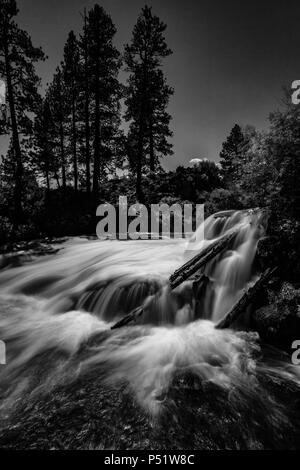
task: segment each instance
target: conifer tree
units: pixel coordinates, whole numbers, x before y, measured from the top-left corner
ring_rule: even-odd
[[[95,7],[89,11],[86,22],[85,29],[85,38],[88,57],[87,62],[85,65],[89,78],[89,87],[88,91],[89,99],[89,116],[91,123],[91,133],[93,145],[93,193],[96,198],[98,194],[101,172],[105,173],[107,166],[115,154],[117,144],[119,137],[121,87],[118,81],[118,74],[120,67],[120,55],[113,43],[113,39],[116,33],[116,29],[110,17],[101,6],[95,4]]]
[[[46,95],[49,104],[52,117],[53,127],[53,151],[56,156],[56,160],[60,169],[63,190],[65,189],[68,175],[68,162],[66,148],[67,119],[68,113],[68,101],[66,93],[66,87],[61,67],[57,67],[57,68],[52,81],[48,88]]]
[[[63,72],[64,74],[64,82],[66,90],[66,95],[69,102],[69,108],[70,112],[69,117],[69,127],[68,132],[69,136],[70,152],[72,156],[73,169],[74,188],[76,192],[78,188],[78,161],[77,148],[78,132],[77,128],[78,98],[80,87],[80,75],[79,52],[79,46],[78,41],[73,31],[70,31],[64,50]]]
[[[242,162],[243,156],[247,150],[248,140],[244,135],[241,127],[237,124],[235,124],[230,133],[230,134],[222,146],[222,149],[220,153],[220,161],[223,172],[224,180],[227,185],[236,179],[239,167]]]
[[[130,74],[128,80],[126,98],[127,111],[125,117],[130,123],[129,142],[136,142],[136,149],[131,149],[131,158],[135,156],[134,170],[136,174],[136,195],[138,200],[142,200],[142,172],[147,165],[151,171],[155,171],[159,156],[171,154],[171,146],[167,139],[172,135],[169,128],[170,116],[166,110],[169,99],[173,91],[167,84],[161,68],[163,59],[169,56],[171,52],[167,45],[164,35],[167,26],[156,16],[152,14],[151,8],[144,6],[134,28],[131,42],[125,46],[125,52],[124,57],[127,70]]]
[[[7,133],[12,135],[12,150],[11,154],[15,160],[14,185],[14,224],[18,226],[22,217],[22,199],[23,183],[22,179],[24,171],[24,157],[21,150],[21,139],[31,134],[32,130],[32,115],[36,112],[40,99],[38,92],[38,88],[40,81],[35,71],[34,63],[45,58],[42,49],[33,46],[31,39],[28,33],[20,28],[14,20],[18,12],[17,6],[15,0],[0,0],[0,75],[5,78],[7,90],[7,98],[10,116],[5,126],[1,125],[2,133]]]

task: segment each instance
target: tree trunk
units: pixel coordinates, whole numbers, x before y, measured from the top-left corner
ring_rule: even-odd
[[[144,157],[144,148],[145,130],[146,120],[147,98],[148,68],[147,59],[145,59],[143,66],[143,83],[142,88],[140,108],[139,123],[138,146],[138,150],[136,168],[136,197],[138,202],[143,203],[144,201],[144,197],[142,187],[142,173]]]
[[[149,130],[149,144],[150,162],[150,170],[151,172],[155,172],[155,161],[154,144],[153,129],[153,125],[152,116],[150,117]]]
[[[139,203],[143,203],[142,181],[142,166],[143,154],[144,132],[143,117],[140,118],[139,129],[138,148],[136,166],[136,198]]]
[[[100,71],[99,54],[98,52],[96,63],[96,74],[95,81],[96,85],[95,94],[95,125],[94,148],[94,161],[93,184],[93,193],[96,200],[99,190],[100,166],[100,140],[101,136],[100,127],[101,124],[100,119]],[[98,45],[98,51],[100,48],[98,43]]]
[[[86,190],[89,195],[91,189],[90,178],[90,131],[89,100],[89,87],[88,64],[88,46],[86,30],[87,32],[87,27],[86,8],[84,11],[84,54],[85,80],[85,148],[86,170]]]
[[[15,177],[14,200],[15,205],[14,210],[14,226],[18,226],[23,216],[22,205],[21,198],[22,200],[22,185],[23,167],[21,151],[19,137],[16,113],[15,106],[15,100],[12,82],[11,66],[10,62],[8,45],[7,32],[5,27],[4,34],[4,51],[5,65],[7,85],[8,97],[11,119],[12,131],[13,145],[16,162]]]
[[[75,94],[73,91],[72,104],[72,132],[73,152],[73,161],[74,181],[74,188],[76,192],[78,189],[78,179],[77,158],[77,145],[76,124],[76,101]]]
[[[142,172],[144,156],[144,146],[145,130],[145,126],[146,118],[145,120],[146,104],[146,98],[145,94],[146,87],[144,84],[144,91],[142,96],[140,108],[139,125],[138,146],[138,150],[136,166],[136,198],[139,203],[143,203],[144,199],[142,188]]]
[[[60,183],[59,176],[56,170],[55,169],[55,174],[54,174],[58,189],[60,189]]]
[[[61,117],[60,124],[60,141],[61,157],[62,175],[62,186],[64,190],[66,187],[66,177],[65,158],[64,139],[64,132],[62,119]]]
[[[62,186],[65,191],[66,185],[66,163],[65,161],[64,134],[63,116],[62,103],[63,99],[62,94],[62,92],[61,73],[59,72],[58,78],[59,82],[59,91],[58,89],[60,103],[59,114],[59,127],[60,149],[61,160],[62,180]]]

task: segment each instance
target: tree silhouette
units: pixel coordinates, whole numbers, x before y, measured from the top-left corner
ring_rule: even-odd
[[[120,67],[120,55],[113,43],[113,39],[116,32],[116,29],[110,17],[101,6],[96,5],[93,9],[89,11],[85,24],[84,31],[84,53],[87,54],[87,58],[85,74],[88,74],[89,79],[88,83],[89,87],[86,96],[90,100],[85,105],[85,114],[87,115],[89,105],[90,110],[89,114],[91,121],[91,131],[93,142],[93,193],[96,198],[99,192],[100,174],[101,170],[105,171],[106,165],[115,153],[116,139],[119,135],[120,113],[120,103],[121,89],[118,79],[118,74]],[[86,79],[85,86],[87,86]]]
[[[225,183],[229,184],[231,182],[235,179],[237,170],[244,154],[245,153],[248,142],[243,133],[241,127],[237,124],[235,124],[230,133],[226,141],[223,143],[221,152],[220,153],[220,162],[222,167]]]
[[[20,140],[20,136],[26,136],[30,134],[32,130],[32,113],[36,112],[40,97],[39,98],[38,91],[39,79],[35,72],[34,63],[45,58],[44,54],[41,49],[33,46],[31,39],[27,32],[19,28],[14,19],[18,12],[17,6],[15,0],[0,0],[0,75],[4,76],[7,84],[7,94],[10,113],[10,118],[2,132],[8,133],[12,133],[12,153],[16,163],[14,177],[14,224],[18,225],[22,218],[22,191],[23,189],[22,178],[24,171],[24,162],[22,156]]]
[[[79,64],[79,47],[77,39],[73,31],[70,31],[64,50],[63,73],[67,96],[70,104],[70,123],[69,130],[70,142],[72,150],[74,186],[76,192],[78,188],[78,168],[77,145],[77,114],[78,98],[80,82],[79,77],[80,77]]]
[[[68,162],[65,145],[66,145],[66,138],[67,120],[69,105],[67,97],[66,86],[61,68],[57,66],[57,68],[52,81],[48,88],[46,95],[49,104],[53,122],[53,142],[54,146],[53,151],[55,153],[57,161],[61,170],[62,187],[65,189],[67,180],[68,168]]]
[[[90,133],[91,135],[90,126],[90,91],[89,68],[89,45],[88,26],[86,9],[84,9],[84,13],[83,17],[84,21],[83,31],[80,37],[80,46],[82,65],[83,70],[84,94],[84,106],[83,104],[84,112],[84,126],[85,148],[85,172],[86,190],[89,195],[91,188],[91,171],[90,166],[91,162],[90,141]]]
[[[128,80],[127,90],[125,103],[127,107],[125,118],[130,122],[129,139],[131,152],[129,158],[136,160],[133,166],[136,174],[136,195],[138,200],[142,200],[142,176],[143,168],[148,164],[151,171],[155,170],[159,156],[171,154],[171,146],[166,139],[172,135],[169,127],[170,117],[166,110],[170,96],[174,92],[167,84],[161,69],[162,59],[170,55],[171,51],[167,46],[164,36],[166,25],[156,16],[152,14],[151,8],[144,6],[134,28],[131,42],[125,46],[125,52],[124,57],[127,70],[130,74]],[[136,148],[131,147],[136,141]],[[149,159],[147,163],[146,153]]]
[[[49,195],[51,186],[50,182],[51,178],[51,173],[54,173],[57,177],[57,167],[53,151],[54,145],[53,139],[54,135],[54,123],[48,99],[46,97],[41,104],[41,109],[35,120],[34,127],[35,132],[34,147],[32,152],[33,156],[33,163],[42,174],[45,177],[48,195]]]

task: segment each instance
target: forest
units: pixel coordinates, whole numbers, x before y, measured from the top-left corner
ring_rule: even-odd
[[[174,91],[166,79],[163,67],[165,59],[171,54],[164,35],[167,26],[147,5],[142,9],[132,32],[131,41],[120,51],[114,45],[116,27],[108,12],[97,4],[91,9],[81,11],[82,28],[78,36],[71,30],[62,48],[63,57],[45,91],[41,94],[41,81],[36,72],[36,64],[47,59],[41,48],[33,44],[29,32],[21,29],[17,22],[18,7],[15,0],[0,0],[0,73],[6,84],[6,104],[1,105],[0,135],[11,136],[7,154],[1,156],[0,173],[0,244],[48,237],[96,233],[96,207],[103,202],[117,203],[120,195],[126,195],[131,203],[138,201],[147,204],[163,202],[171,203],[180,202],[204,203],[207,216],[220,210],[261,207],[267,211],[269,219],[269,233],[273,241],[267,248],[273,252],[287,277],[296,279],[299,274],[299,181],[300,121],[299,106],[292,104],[290,90],[282,90],[281,107],[269,115],[269,130],[260,131],[249,125],[232,123],[232,129],[216,159],[219,163],[201,158],[188,167],[179,166],[173,171],[166,171],[162,164],[164,156],[172,155],[171,116],[167,110]],[[127,82],[122,84],[119,79],[120,70],[127,71]]]

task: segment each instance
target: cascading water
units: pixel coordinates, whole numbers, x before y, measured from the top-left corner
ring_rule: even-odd
[[[4,414],[27,389],[38,392],[49,390],[62,381],[71,381],[92,369],[98,371],[107,383],[126,383],[134,394],[139,404],[154,415],[163,409],[169,387],[179,373],[191,373],[202,381],[213,383],[227,391],[237,390],[240,400],[253,400],[253,393],[259,402],[261,392],[257,380],[257,374],[275,375],[298,386],[300,373],[288,363],[262,363],[255,360],[259,347],[256,335],[214,329],[214,325],[230,308],[240,296],[244,288],[255,281],[257,275],[254,264],[257,242],[265,233],[264,216],[258,211],[234,211],[212,215],[204,223],[204,239],[195,245],[192,240],[177,239],[121,241],[74,239],[64,244],[58,254],[38,259],[24,266],[2,270],[0,277],[0,338],[7,344],[7,365],[0,369],[1,409]],[[197,252],[233,230],[237,233],[230,247],[205,266],[205,273],[208,279],[196,306],[192,281],[187,281],[171,292],[168,287],[168,278],[176,269]],[[110,330],[111,325],[142,303],[145,309],[139,324],[118,330]],[[42,355],[47,361],[37,385],[34,375],[36,371],[35,364]],[[279,411],[273,402],[273,411],[279,424]]]
[[[229,211],[214,215],[208,218],[204,223],[204,240],[192,247],[195,250],[201,250],[214,241],[233,230],[237,230],[237,234],[231,246],[223,253],[217,257],[205,267],[205,272],[211,281],[211,295],[208,293],[204,296],[206,307],[204,312],[205,316],[213,321],[218,321],[230,309],[240,296],[243,290],[251,281],[255,280],[256,273],[252,270],[258,241],[265,233],[265,221],[264,216],[259,210],[254,211]]]
[[[92,313],[101,320],[109,322],[115,321],[136,307],[144,303],[146,312],[142,319],[143,324],[180,324],[194,320],[196,316],[216,321],[231,307],[246,286],[256,276],[252,269],[258,238],[264,234],[261,215],[256,213],[250,214],[239,211],[232,214],[224,213],[213,215],[204,222],[204,239],[196,244],[192,240],[128,241],[92,241],[76,240],[67,244],[57,256],[37,261],[27,266],[3,272],[0,278],[1,291],[5,295],[23,295],[37,299],[44,299],[46,313],[53,315],[75,310]],[[168,276],[185,260],[234,229],[238,232],[231,247],[205,266],[205,272],[210,281],[206,291],[202,296],[204,300],[202,310],[194,315],[191,282],[187,282],[173,293],[168,292]],[[183,310],[187,313],[185,322],[185,315],[179,311]]]

